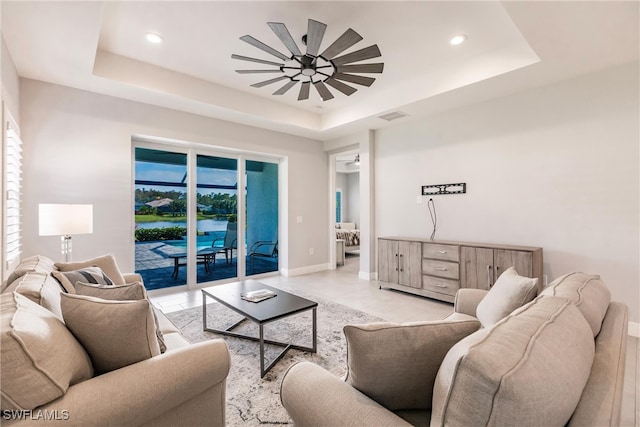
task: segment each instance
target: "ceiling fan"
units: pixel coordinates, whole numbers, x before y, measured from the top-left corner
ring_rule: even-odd
[[[346,167],[347,166],[352,165],[358,166],[360,165],[360,161],[359,152],[353,159],[349,158],[338,158],[336,161],[340,163],[344,163]]]
[[[324,102],[334,98],[327,85],[348,96],[356,92],[356,88],[344,82],[352,83],[368,87],[373,84],[375,78],[359,75],[361,73],[383,73],[384,63],[353,64],[358,62],[382,56],[378,46],[374,45],[339,56],[342,53],[362,40],[361,36],[350,28],[329,46],[320,53],[320,49],[327,25],[309,18],[307,32],[302,38],[302,42],[306,47],[305,54],[300,50],[284,23],[271,22],[267,23],[291,54],[288,56],[249,35],[241,36],[241,40],[279,59],[278,62],[232,54],[232,58],[271,66],[276,68],[252,70],[235,70],[241,74],[280,73],[280,76],[250,85],[258,88],[286,80],[285,84],[273,93],[273,95],[283,95],[300,81],[301,85],[298,96],[298,101],[309,99],[310,86],[314,87]]]

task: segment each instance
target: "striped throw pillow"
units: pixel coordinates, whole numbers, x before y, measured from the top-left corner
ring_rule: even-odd
[[[63,272],[59,271],[53,271],[52,274],[60,283],[67,293],[75,294],[75,283],[79,282],[111,286],[115,284],[113,282],[99,267],[93,266],[95,267],[88,267],[76,270]]]

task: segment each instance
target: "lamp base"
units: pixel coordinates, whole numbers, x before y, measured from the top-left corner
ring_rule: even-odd
[[[64,235],[59,237],[61,237],[61,251],[62,253],[65,257],[65,262],[70,262],[71,260],[72,243],[71,236],[69,235]]]

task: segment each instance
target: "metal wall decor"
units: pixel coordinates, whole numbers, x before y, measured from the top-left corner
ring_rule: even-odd
[[[463,194],[466,193],[466,183],[455,183],[451,184],[446,184],[428,185],[422,186],[422,196],[433,195]]]

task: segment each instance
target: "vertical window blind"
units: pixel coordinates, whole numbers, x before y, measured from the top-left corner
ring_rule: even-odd
[[[5,218],[5,228],[4,233],[6,269],[9,270],[13,269],[19,261],[21,250],[21,215],[20,208],[22,161],[22,143],[15,127],[10,121],[6,121],[6,134],[5,169],[5,186],[4,190]]]

